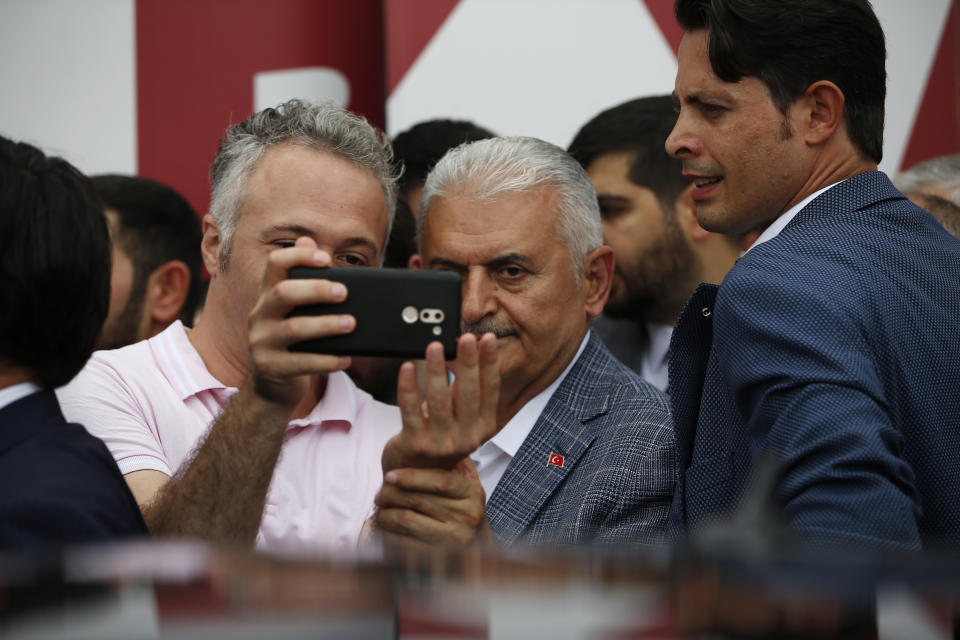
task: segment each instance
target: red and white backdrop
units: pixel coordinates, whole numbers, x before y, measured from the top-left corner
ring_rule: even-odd
[[[207,169],[224,128],[245,118],[251,111],[293,97],[335,100],[362,114],[392,135],[423,119],[446,117],[471,119],[502,134],[535,135],[565,147],[581,124],[600,110],[633,97],[672,91],[680,32],[672,16],[671,0],[186,0],[4,0],[0,5],[0,132],[64,155],[88,172],[139,173],[174,185],[202,212],[208,201]],[[873,0],[887,35],[889,75],[884,170],[892,174],[923,159],[960,151],[960,0]]]

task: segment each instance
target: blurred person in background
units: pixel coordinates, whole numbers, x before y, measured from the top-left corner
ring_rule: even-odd
[[[597,192],[605,240],[615,253],[615,272],[610,296],[603,313],[592,325],[614,355],[663,392],[668,389],[668,349],[674,325],[691,294],[702,281],[718,284],[758,233],[728,235],[708,232],[697,221],[691,185],[681,174],[681,162],[665,153],[664,144],[678,117],[670,95],[634,99],[601,112],[580,129],[567,150],[585,168]]]
[[[103,209],[88,179],[64,160],[45,156],[37,148],[0,137],[0,318],[0,548],[45,548],[148,534],[137,505],[106,446],[78,424],[66,422],[53,390],[73,378],[90,356],[108,309],[110,274],[110,242]]]
[[[195,211],[186,200],[170,187],[146,178],[118,175],[101,175],[92,177],[92,182],[105,206],[113,247],[110,309],[98,345],[98,349],[114,349],[149,338],[159,333],[177,319],[191,327],[200,295],[202,270],[199,247],[201,235],[200,221]]]
[[[895,178],[893,184],[913,202],[930,213],[954,236],[960,237],[960,154],[935,158],[915,165]]]
[[[418,216],[420,199],[424,183],[429,172],[447,151],[467,142],[495,137],[494,133],[469,121],[445,119],[437,119],[421,122],[395,136],[392,142],[395,161],[402,169],[398,183],[399,195],[409,205],[414,217]]]

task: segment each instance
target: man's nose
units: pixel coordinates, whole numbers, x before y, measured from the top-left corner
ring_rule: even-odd
[[[496,301],[493,292],[493,287],[486,275],[478,271],[470,271],[464,277],[462,287],[462,297],[461,320],[467,323],[477,322],[484,317],[496,312]]]
[[[688,120],[681,111],[674,127],[667,139],[665,143],[665,148],[668,154],[676,158],[681,158],[699,155],[701,150],[699,141],[693,134],[689,125]]]

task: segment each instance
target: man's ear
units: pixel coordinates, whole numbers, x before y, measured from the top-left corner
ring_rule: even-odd
[[[809,144],[816,145],[827,141],[843,123],[843,110],[845,102],[845,96],[838,86],[828,80],[821,80],[810,85],[800,102],[805,120],[805,128],[801,133]]]
[[[219,265],[220,253],[222,249],[221,235],[217,224],[211,215],[207,214],[202,217],[202,231],[201,252],[203,261],[208,273],[212,276],[219,271]]]
[[[609,296],[614,270],[614,257],[613,250],[608,246],[602,245],[588,253],[585,259],[582,275],[582,285],[586,290],[586,312],[592,318],[600,315]]]
[[[408,260],[408,268],[411,269],[418,270],[423,269],[422,259],[419,253],[413,253]]]
[[[164,329],[176,319],[180,312],[189,291],[191,276],[188,266],[180,260],[173,260],[165,263],[156,268],[149,277],[147,282],[144,300],[143,318],[146,325],[145,331],[146,335],[140,335],[141,339],[155,335]]]

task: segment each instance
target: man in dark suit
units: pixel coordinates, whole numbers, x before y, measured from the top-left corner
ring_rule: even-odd
[[[91,353],[107,312],[110,276],[110,243],[102,208],[86,178],[62,159],[48,158],[32,146],[0,138],[0,283],[0,455],[0,548],[52,547],[70,543],[99,541],[148,533],[136,504],[107,448],[79,425],[66,423],[52,389],[66,383],[79,371]]]
[[[586,172],[562,149],[533,138],[500,138],[470,143],[448,153],[430,173],[423,192],[415,267],[454,271],[463,277],[461,321],[464,333],[497,336],[500,382],[495,435],[471,453],[487,501],[469,524],[491,529],[497,543],[609,543],[654,544],[664,540],[667,515],[675,479],[674,442],[666,400],[655,388],[613,358],[589,326],[608,298],[613,272],[613,255],[602,239],[602,227],[595,193]],[[455,487],[457,478],[436,470],[390,469],[391,444],[385,452],[386,485],[379,497],[379,524],[388,531],[433,542],[445,538],[440,523],[452,508],[438,508],[439,478]],[[412,429],[420,397],[409,389],[402,370],[398,398],[404,417],[404,433]],[[431,363],[428,350],[428,385],[445,384],[443,364],[438,354]],[[477,497],[464,489],[459,497]]]
[[[898,192],[876,167],[881,158],[885,91],[884,34],[867,0],[783,0],[760,3],[743,0],[677,0],[676,15],[686,31],[680,47],[675,93],[681,113],[666,145],[692,183],[700,224],[716,232],[739,233],[770,225],[719,286],[702,285],[689,302],[672,336],[670,375],[680,470],[670,529],[694,535],[709,521],[740,507],[748,477],[760,457],[772,459],[780,472],[773,488],[775,511],[803,545],[910,550],[960,544],[960,506],[956,460],[960,457],[960,319],[960,243]]]

